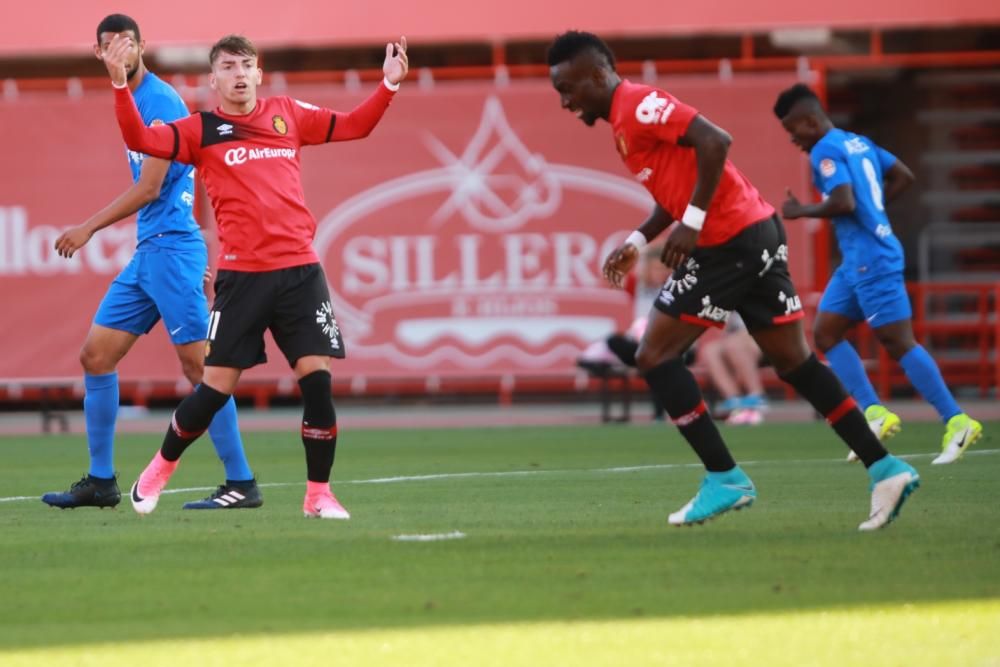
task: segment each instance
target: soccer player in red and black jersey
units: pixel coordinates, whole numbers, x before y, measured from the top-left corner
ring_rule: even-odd
[[[874,530],[894,519],[907,496],[919,485],[919,476],[911,466],[889,454],[868,427],[867,421],[831,371],[810,352],[803,332],[801,303],[792,284],[787,265],[788,248],[781,220],[744,175],[726,158],[732,138],[697,111],[661,89],[624,80],[617,75],[613,53],[598,36],[573,30],[556,37],[548,52],[551,79],[564,107],[591,127],[599,118],[611,123],[616,148],[628,168],[652,194],[656,204],[649,218],[607,257],[604,276],[617,287],[635,263],[640,249],[678,220],[667,237],[662,259],[673,271],[656,300],[637,353],[637,367],[708,471],[693,500],[668,517],[674,526],[701,523],[727,511],[750,505],[758,495],[752,481],[735,463],[708,412],[695,379],[681,358],[708,326],[722,327],[733,309],[738,312],[775,370],[819,411],[867,467],[872,483],[871,513],[859,529]]]
[[[331,393],[330,358],[344,358],[344,344],[332,308],[324,274],[312,244],[317,223],[305,205],[300,174],[301,146],[364,138],[375,128],[408,70],[405,38],[387,45],[383,69],[385,78],[365,101],[348,114],[318,107],[287,97],[257,98],[262,75],[255,46],[243,36],[231,35],[223,38],[210,49],[211,85],[219,94],[221,104],[212,112],[201,112],[165,125],[145,127],[126,83],[127,36],[116,36],[103,57],[115,89],[115,112],[126,144],[133,151],[197,166],[214,209],[221,246],[215,300],[209,322],[203,382],[176,408],[161,448],[130,490],[133,507],[141,514],[152,512],[183,451],[205,431],[215,413],[230,399],[243,370],[265,361],[263,334],[268,328],[297,377],[305,405],[300,436],[305,448],[308,481],[304,505],[305,516],[348,520],[349,514],[332,494],[329,483],[336,448],[337,428]]]

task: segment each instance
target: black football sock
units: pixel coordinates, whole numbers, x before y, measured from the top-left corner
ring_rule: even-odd
[[[846,391],[832,370],[822,364],[813,353],[809,358],[798,367],[780,378],[788,383],[816,409],[819,414],[823,415],[838,435],[858,456],[867,468],[874,463],[888,454],[877,437],[872,431],[855,401]]]
[[[174,412],[161,448],[161,454],[166,461],[177,461],[188,446],[204,433],[215,415],[226,403],[230,397],[202,383],[189,396],[184,399]]]
[[[327,370],[312,372],[299,380],[304,406],[301,436],[305,451],[307,470],[307,480],[324,483],[329,481],[335,456],[337,437],[336,416],[332,400],[331,385],[331,375]]]
[[[695,378],[681,358],[674,358],[646,372],[644,376],[652,392],[709,472],[723,472],[733,469],[736,465],[708,411]]]

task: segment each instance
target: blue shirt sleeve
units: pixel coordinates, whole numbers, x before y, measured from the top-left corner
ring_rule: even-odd
[[[851,183],[850,173],[843,155],[834,148],[823,144],[817,144],[811,152],[810,156],[816,188],[823,194],[828,195],[838,186]]]

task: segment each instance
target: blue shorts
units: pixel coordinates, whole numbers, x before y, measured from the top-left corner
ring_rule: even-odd
[[[148,333],[161,317],[173,344],[180,345],[207,339],[208,305],[203,282],[204,272],[207,265],[207,251],[203,245],[184,249],[170,249],[153,246],[139,248],[129,263],[111,284],[94,317],[94,324],[139,335]]]
[[[835,313],[857,322],[865,320],[873,329],[913,317],[909,299],[901,272],[874,277],[852,284],[845,279],[842,266],[833,275],[822,296],[818,310]]]

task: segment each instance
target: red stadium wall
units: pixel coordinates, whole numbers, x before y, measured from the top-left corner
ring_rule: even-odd
[[[588,129],[563,110],[545,81],[519,81],[500,89],[489,83],[439,84],[429,91],[408,84],[371,138],[302,151],[306,198],[319,223],[316,240],[348,347],[349,359],[335,365],[334,377],[362,378],[467,375],[568,374],[579,351],[591,340],[625,324],[630,314],[625,296],[605,286],[599,267],[608,250],[647,215],[651,200],[620,164],[607,125]],[[0,102],[0,124],[6,128],[6,159],[0,163],[0,296],[2,301],[0,379],[78,375],[77,352],[107,284],[128,260],[134,245],[134,223],[124,222],[100,232],[72,261],[56,257],[51,245],[62,229],[79,223],[128,186],[127,164],[112,113],[110,93],[93,93],[74,100],[52,94],[25,95],[15,102]],[[772,203],[780,203],[787,184],[806,193],[804,162],[768,111],[777,91],[793,80],[787,75],[740,75],[726,84],[713,77],[676,77],[660,83],[734,135],[732,158]],[[120,368],[124,380],[180,378],[178,365],[161,326],[139,343]],[[792,270],[803,291],[809,290],[811,240],[804,224],[789,224]],[[312,103],[346,109],[361,97],[327,87],[298,87],[288,93]],[[267,365],[249,372],[248,377],[288,376],[287,365],[272,345]]]

